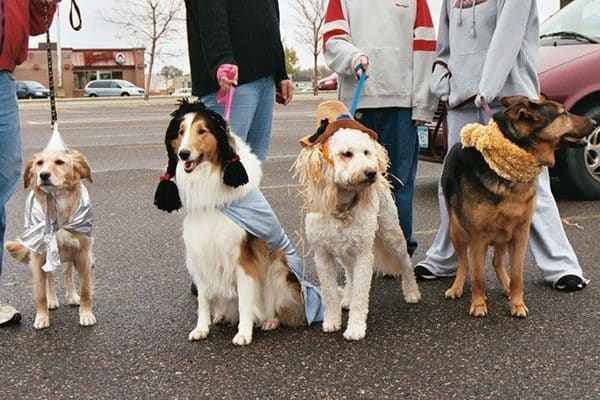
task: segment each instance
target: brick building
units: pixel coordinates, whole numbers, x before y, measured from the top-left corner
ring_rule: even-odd
[[[145,48],[113,49],[84,49],[62,48],[62,92],[57,94],[66,97],[81,97],[85,86],[89,81],[97,79],[124,79],[140,87],[144,87],[144,77],[145,63],[144,58]],[[35,80],[48,87],[48,77],[47,54],[45,43],[40,43],[38,48],[29,49],[27,60],[15,69],[15,77],[19,80]],[[52,49],[54,76],[54,80],[57,91],[59,86],[58,77],[58,64],[55,44],[52,44]]]

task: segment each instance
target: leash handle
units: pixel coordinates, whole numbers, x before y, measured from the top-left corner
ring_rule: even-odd
[[[234,86],[230,86],[229,90],[219,89],[217,96],[217,102],[220,104],[224,104],[225,108],[223,118],[224,116],[225,121],[229,122],[229,118],[234,91]],[[222,76],[232,80],[236,77],[237,71],[234,65],[228,64],[224,64],[219,67],[217,74],[217,79],[219,82]]]
[[[57,114],[55,95],[55,91],[53,75],[53,68],[51,47],[50,34],[49,13],[49,9],[48,4],[45,0],[44,3],[45,18],[46,32],[47,55],[48,69],[49,87],[50,95],[51,117],[51,127],[54,129],[58,119]]]
[[[71,0],[71,2],[69,14],[69,21],[72,28],[76,31],[77,31],[81,30],[82,26],[82,22],[80,10],[75,0]],[[74,9],[77,17],[77,24],[74,23],[73,10],[74,12]]]
[[[366,80],[366,74],[363,68],[363,72],[359,77],[357,86],[355,90],[354,95],[349,111],[351,117],[353,117],[356,111],[359,102],[359,98],[363,88],[365,80]],[[358,64],[360,65],[356,67],[362,70],[362,64]]]

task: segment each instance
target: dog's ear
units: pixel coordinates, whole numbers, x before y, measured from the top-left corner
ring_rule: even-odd
[[[374,139],[373,140],[375,148],[375,154],[377,158],[378,164],[379,173],[385,173],[387,170],[389,166],[389,159],[387,151],[379,142]]]
[[[93,182],[91,174],[91,169],[87,160],[85,156],[80,152],[76,150],[69,150],[69,153],[72,157],[74,161],[74,165],[76,170],[80,176],[81,179],[88,179],[92,184]]]
[[[516,104],[523,103],[527,103],[530,101],[527,97],[523,96],[505,96],[501,98],[500,99],[500,103],[506,108],[508,108]]]
[[[182,205],[177,186],[173,179],[175,178],[178,159],[177,151],[174,147],[175,142],[179,135],[180,116],[174,115],[168,126],[165,136],[165,146],[167,151],[168,163],[166,173],[160,177],[160,181],[155,192],[154,203],[158,209],[169,212],[181,209]]]
[[[32,171],[31,170],[33,166],[34,161],[32,157],[26,161],[23,172],[23,179],[24,187],[26,190],[29,186],[31,181],[32,176],[31,175]]]
[[[234,147],[234,140],[227,124],[223,117],[210,109],[206,109],[206,113],[209,118],[207,120],[211,132],[215,137],[217,141],[217,146],[223,174],[223,183],[228,186],[235,188],[246,184],[250,181],[247,172]]]

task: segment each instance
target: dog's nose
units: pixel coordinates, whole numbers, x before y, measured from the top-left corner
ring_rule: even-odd
[[[375,177],[376,175],[376,171],[372,170],[369,170],[364,172],[367,178],[372,181]]]
[[[188,159],[190,157],[191,153],[190,151],[186,149],[183,149],[179,151],[179,155],[180,159],[184,160],[184,161]]]
[[[41,172],[39,175],[41,180],[43,180],[44,181],[49,179],[51,175],[49,172]]]

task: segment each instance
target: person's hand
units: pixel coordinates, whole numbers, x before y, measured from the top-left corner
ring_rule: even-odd
[[[362,55],[356,59],[354,63],[353,70],[356,79],[360,78],[360,77],[364,72],[366,75],[367,78],[368,76],[368,72],[367,72],[369,64],[368,57],[364,55]]]
[[[422,120],[414,120],[414,124],[415,126],[419,126],[426,125],[427,123],[426,121]]]
[[[289,79],[287,79],[280,81],[276,88],[276,101],[278,104],[287,105],[290,103],[293,97],[293,93],[294,89],[292,81]]]
[[[238,69],[237,65],[231,64],[222,64],[217,71],[217,82],[220,88],[226,91],[232,86],[236,86],[238,83]]]

